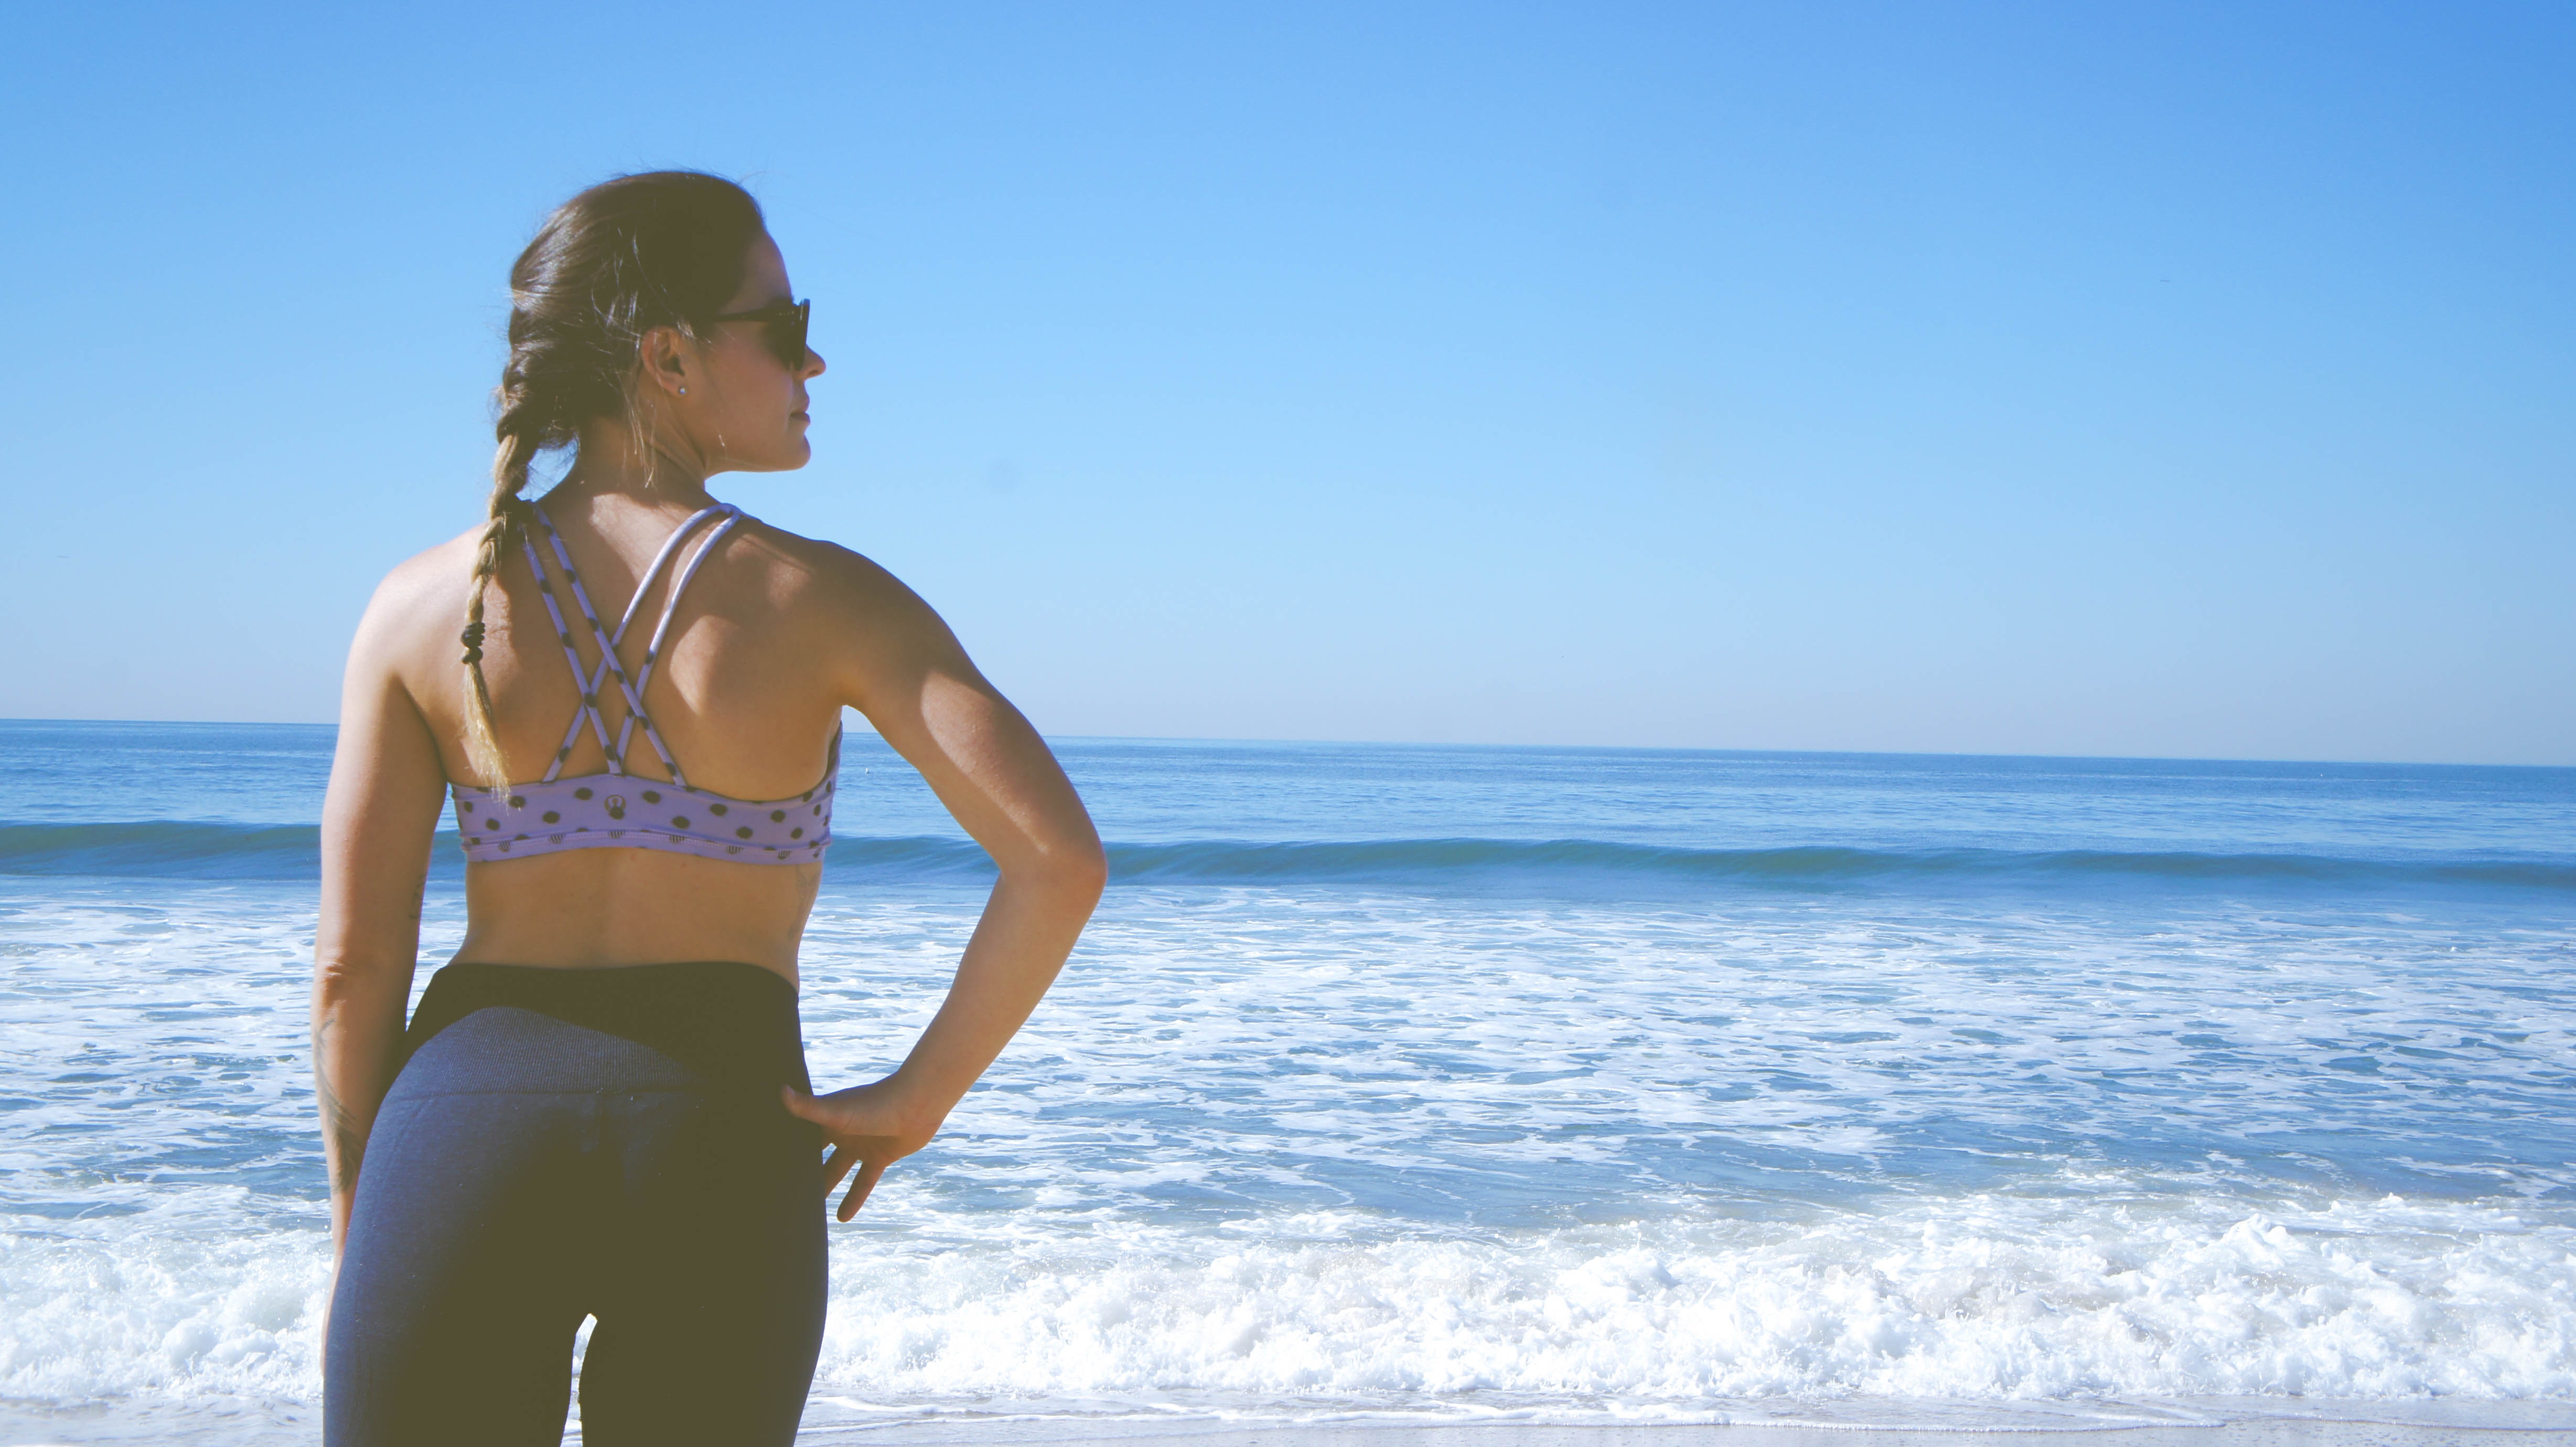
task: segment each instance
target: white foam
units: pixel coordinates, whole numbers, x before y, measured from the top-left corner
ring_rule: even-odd
[[[1337,1213],[1183,1235],[1104,1220],[1093,1230],[965,1239],[964,1223],[914,1215],[836,1237],[832,1318],[820,1383],[834,1392],[886,1406],[1071,1403],[1277,1410],[1287,1405],[1676,1416],[1768,1399],[2063,1400],[2251,1395],[2347,1398],[2567,1399],[2576,1393],[2576,1234],[2493,1209],[2384,1200],[2286,1218],[2211,1203],[2137,1202],[2094,1182],[2082,1196],[1969,1198],[1792,1225],[1716,1218],[1554,1231],[1424,1235]]]
[[[242,1232],[247,1203],[237,1191],[199,1187],[176,1192],[160,1205],[135,1215],[71,1222],[8,1218],[0,1239],[0,1396],[59,1403],[123,1396],[194,1398],[223,1395],[299,1400],[319,1397],[316,1364],[330,1272],[327,1239],[319,1229]]]
[[[832,1310],[816,1391],[862,1413],[904,1416],[960,1410],[1313,1414],[1322,1410],[1706,1421],[1759,1403],[2124,1401],[2216,1397],[2576,1401],[2576,1233],[2495,1207],[2385,1199],[2273,1216],[2214,1202],[2143,1201],[2097,1179],[2048,1195],[1918,1201],[1894,1210],[1789,1223],[1706,1217],[1548,1231],[1427,1233],[1344,1212],[1253,1220],[1210,1231],[1038,1213],[1002,1222],[882,1205],[834,1235]],[[66,1224],[16,1220],[0,1239],[0,1396],[23,1400],[314,1400],[328,1255],[318,1231],[228,1234],[221,1225],[243,1203],[206,1197],[124,1217]]]

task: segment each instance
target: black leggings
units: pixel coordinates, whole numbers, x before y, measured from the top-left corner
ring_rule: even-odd
[[[779,1084],[808,1088],[793,987],[774,973],[745,963],[691,963],[585,970],[450,964],[431,980],[404,1040],[408,1057],[372,1125],[335,1292],[327,1337],[326,1440],[330,1445],[560,1443],[576,1332],[585,1315],[597,1318],[580,1377],[584,1441],[598,1447],[667,1443],[790,1443],[813,1373],[825,1315],[825,1248],[818,1131],[780,1106]]]

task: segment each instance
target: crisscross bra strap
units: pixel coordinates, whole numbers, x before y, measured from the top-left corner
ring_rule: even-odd
[[[586,721],[599,740],[609,774],[624,775],[624,753],[638,722],[675,785],[688,789],[684,773],[643,707],[642,696],[684,590],[719,541],[742,517],[739,508],[720,502],[693,514],[674,529],[639,579],[614,633],[603,627],[556,528],[539,504],[530,506],[601,658],[595,670],[583,667],[554,587],[532,537],[523,530],[521,541],[581,697],[578,708],[543,778],[548,783],[558,778]],[[719,519],[673,583],[638,677],[630,681],[616,649],[633,623],[643,598],[692,532],[711,519]],[[627,705],[627,715],[613,740],[598,707],[598,688],[612,677]]]
[[[677,574],[637,674],[632,697],[637,700],[619,730],[618,753],[624,754],[635,726],[641,721],[656,750],[671,771],[675,782],[687,787],[671,754],[664,746],[639,701],[648,688],[682,593],[725,535],[740,520],[740,510],[721,503],[692,516],[677,529],[656,558],[636,596],[675,552],[681,541],[699,521],[719,512],[724,515],[707,532],[703,542]],[[631,599],[626,618],[620,620],[619,637],[633,616],[635,603]]]

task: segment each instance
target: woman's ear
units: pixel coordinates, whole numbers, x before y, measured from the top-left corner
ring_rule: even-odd
[[[646,384],[666,394],[685,395],[691,380],[690,373],[693,363],[686,341],[676,327],[664,325],[648,329],[639,339],[639,360]]]

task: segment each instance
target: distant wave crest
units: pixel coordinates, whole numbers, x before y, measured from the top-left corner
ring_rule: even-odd
[[[319,873],[319,830],[311,825],[247,825],[194,821],[148,821],[86,824],[0,824],[0,874],[233,879],[295,878]]]
[[[1341,884],[1439,888],[1480,882],[1615,887],[1622,881],[1658,888],[1700,885],[1824,889],[1939,881],[2000,884],[2120,880],[2367,887],[2412,884],[2576,891],[2576,865],[2530,860],[2460,858],[2369,860],[2302,854],[1993,849],[1879,850],[1839,847],[1704,849],[1583,840],[1530,841],[1444,838],[1330,842],[1198,841],[1110,845],[1113,881],[1121,883]],[[312,877],[319,869],[319,829],[309,825],[261,826],[190,820],[95,824],[0,824],[0,874],[233,879]],[[991,864],[969,841],[926,837],[843,837],[830,850],[834,868],[861,879],[930,880],[990,878]],[[459,867],[450,836],[441,834],[435,857],[442,870]]]
[[[2576,866],[2516,861],[2456,860],[2385,862],[2290,854],[2216,854],[2192,852],[2020,851],[1993,849],[1881,850],[1823,846],[1756,849],[1701,849],[1580,840],[1526,841],[1450,839],[1296,843],[1200,842],[1112,847],[1113,874],[1125,880],[1286,881],[1304,879],[1391,883],[1479,875],[1658,878],[1668,880],[1827,888],[1909,878],[1984,878],[1993,880],[2127,876],[2166,880],[2473,883],[2576,890]]]

